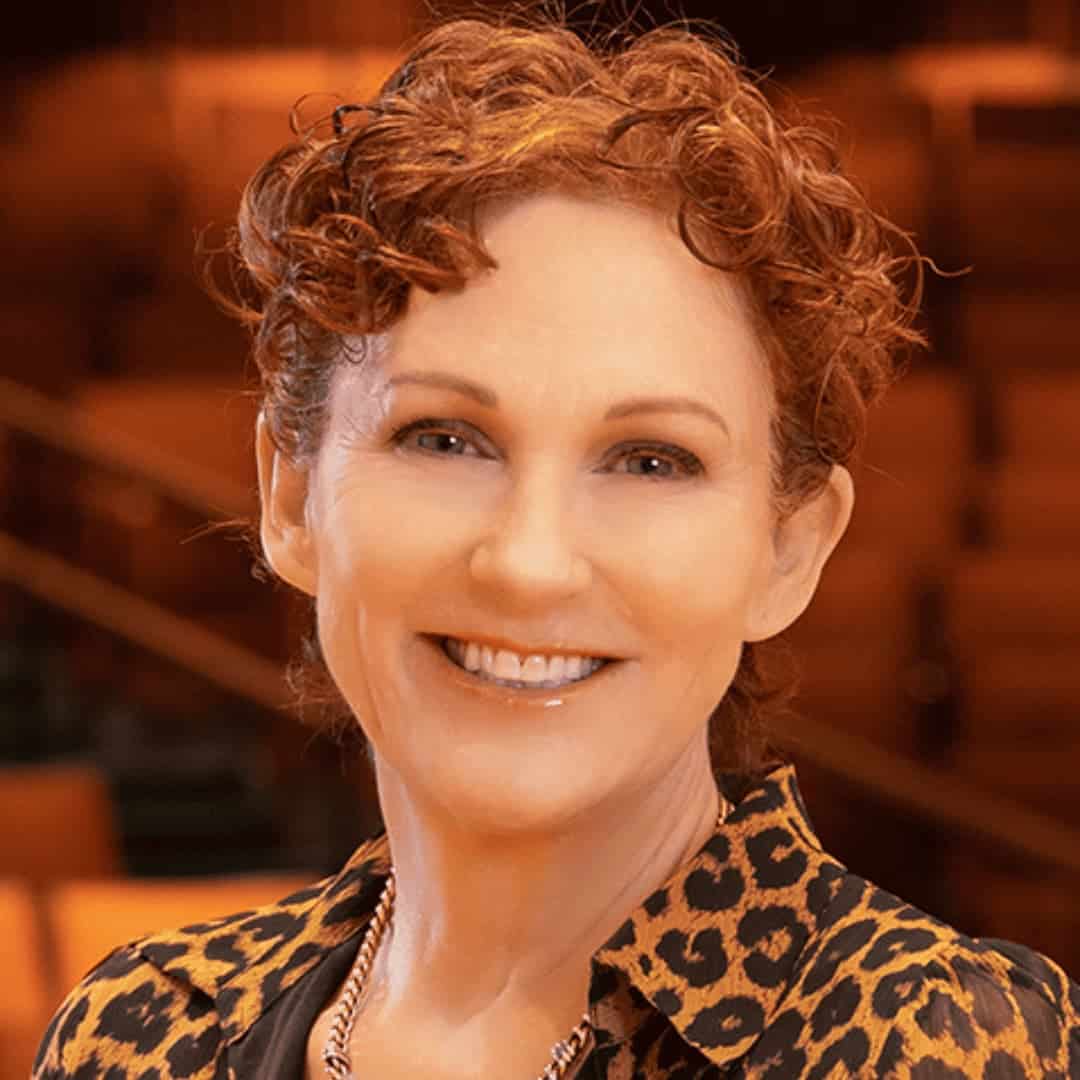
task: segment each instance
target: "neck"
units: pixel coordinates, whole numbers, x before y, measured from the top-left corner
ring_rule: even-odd
[[[639,904],[702,846],[715,829],[720,801],[704,746],[692,748],[662,782],[644,794],[583,813],[558,831],[533,828],[512,833],[466,828],[424,800],[415,798],[400,776],[381,759],[376,759],[380,798],[395,870],[397,892],[391,924],[370,977],[380,1013],[405,1014],[456,1030],[524,1011],[563,1038],[587,1006],[591,958]]]

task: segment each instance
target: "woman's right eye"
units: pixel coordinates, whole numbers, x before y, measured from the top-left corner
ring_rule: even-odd
[[[458,434],[447,432],[418,432],[416,443],[422,449],[441,454],[448,454],[461,456],[466,445],[465,440]],[[424,440],[428,440],[425,444]]]
[[[472,444],[464,433],[469,430],[468,426],[455,421],[442,421],[431,419],[423,419],[403,425],[391,434],[391,443],[396,446],[402,446],[414,435],[413,445],[424,452],[444,456],[465,456],[465,449]]]

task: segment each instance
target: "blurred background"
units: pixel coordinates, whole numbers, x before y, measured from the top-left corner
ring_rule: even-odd
[[[0,107],[0,551],[0,966],[8,975],[0,1019],[0,1079],[23,1075],[47,1016],[81,973],[109,947],[146,930],[270,899],[336,867],[379,822],[364,764],[296,721],[281,674],[308,616],[283,590],[255,580],[243,530],[208,528],[255,513],[252,425],[256,409],[245,337],[201,292],[195,239],[220,240],[255,164],[289,138],[288,111],[306,93],[357,100],[372,92],[433,13],[417,0],[228,0],[224,3],[103,1],[88,6],[27,5],[7,43]],[[791,643],[804,668],[800,719],[786,734],[824,845],[853,868],[971,934],[1020,938],[1080,974],[1080,553],[1080,313],[1080,0],[966,0],[869,6],[852,0],[645,2],[636,5],[643,24],[681,13],[726,27],[752,67],[772,71],[777,104],[835,118],[848,162],[875,204],[904,226],[942,269],[970,274],[929,278],[925,319],[932,346],[874,417],[851,531]],[[584,3],[575,19],[583,26],[618,23],[626,4]]]

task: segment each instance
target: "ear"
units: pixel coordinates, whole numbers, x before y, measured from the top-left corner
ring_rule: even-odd
[[[313,545],[307,510],[309,471],[299,466],[277,447],[271,435],[264,413],[260,411],[256,427],[256,454],[261,507],[260,536],[265,558],[276,575],[308,595],[315,595],[317,576]]]
[[[809,604],[815,592],[824,566],[847,527],[854,503],[854,492],[851,476],[846,468],[835,464],[823,489],[775,527],[773,559],[768,580],[750,617],[746,641],[759,641],[775,636],[796,621]]]

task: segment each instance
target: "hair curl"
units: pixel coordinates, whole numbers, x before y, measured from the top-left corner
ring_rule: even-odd
[[[558,19],[484,19],[450,21],[426,33],[371,102],[341,107],[259,167],[244,192],[233,246],[248,286],[231,309],[252,325],[267,422],[278,447],[299,461],[317,452],[323,433],[331,374],[349,356],[344,341],[387,330],[403,313],[410,288],[460,290],[477,271],[495,266],[476,225],[481,208],[495,200],[551,191],[610,199],[668,214],[686,246],[700,261],[739,276],[770,360],[775,404],[772,429],[776,506],[782,515],[821,489],[833,464],[849,464],[861,444],[865,413],[894,377],[898,353],[921,339],[913,327],[922,269],[907,236],[873,211],[840,167],[833,140],[816,128],[782,122],[726,42],[684,28],[660,27],[613,44],[587,44]],[[709,722],[716,771],[751,776],[767,761],[766,719],[786,706],[792,681],[769,672],[760,646],[747,644],[732,686]],[[902,282],[913,267],[915,287],[909,302]]]

